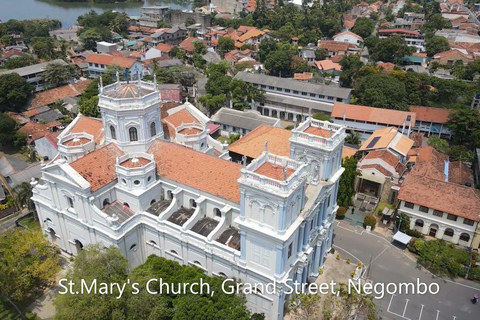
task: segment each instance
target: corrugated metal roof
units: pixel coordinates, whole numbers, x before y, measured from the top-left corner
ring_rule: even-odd
[[[216,114],[212,116],[212,121],[218,123],[232,126],[248,130],[252,130],[263,124],[271,126],[275,126],[279,120],[277,119],[261,115],[258,111],[248,110],[250,111],[243,111],[227,108],[221,108]]]

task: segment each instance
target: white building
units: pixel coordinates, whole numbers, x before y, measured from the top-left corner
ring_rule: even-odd
[[[115,43],[111,43],[103,41],[99,42],[96,42],[97,46],[97,52],[101,53],[105,53],[117,51],[117,46]]]
[[[415,229],[423,234],[467,247],[471,245],[480,219],[480,191],[472,187],[473,181],[473,175],[470,169],[461,162],[457,161],[453,162],[448,162],[448,156],[440,153],[431,147],[415,149],[414,155],[409,161],[415,165],[403,183],[398,194],[399,205],[398,210],[410,217],[410,228]]]
[[[333,40],[336,41],[343,42],[347,42],[354,45],[359,46],[364,42],[363,38],[358,35],[354,33],[349,31],[345,31],[333,36]]]
[[[341,165],[342,151],[345,129],[341,126],[309,118],[293,131],[290,140],[290,157],[277,156],[271,153],[266,142],[264,152],[247,166],[227,161],[175,143],[165,141],[161,124],[160,97],[155,84],[140,82],[135,84],[117,83],[100,89],[99,106],[102,117],[102,129],[89,132],[84,118],[80,117],[59,141],[64,147],[57,159],[46,165],[43,170],[41,183],[35,186],[33,198],[45,235],[65,252],[76,255],[83,246],[95,243],[118,246],[128,259],[131,268],[143,263],[148,255],[155,254],[188,265],[195,265],[210,275],[235,278],[244,283],[261,284],[276,282],[276,295],[258,291],[247,297],[247,305],[254,312],[264,313],[267,319],[282,319],[287,296],[284,292],[288,280],[305,283],[309,277],[317,277],[325,255],[331,249],[339,178],[343,171]],[[191,130],[196,134],[196,126],[180,130]],[[184,139],[189,140],[188,133],[184,131]]]
[[[131,78],[137,79],[138,77],[142,77],[143,73],[143,64],[135,59],[134,58],[130,58],[118,56],[114,56],[106,54],[90,54],[85,61],[88,65],[88,71],[90,77],[97,77],[106,71],[108,66],[118,66],[126,70]]]
[[[221,125],[220,134],[227,137],[231,134],[236,134],[245,135],[261,125],[268,125],[274,127],[280,127],[280,120],[261,115],[258,111],[252,110],[246,110],[244,111],[223,107],[212,116],[212,122]]]

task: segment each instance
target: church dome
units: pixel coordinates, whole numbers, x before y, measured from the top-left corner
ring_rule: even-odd
[[[123,84],[114,90],[110,92],[109,91],[106,95],[113,98],[139,98],[146,95],[154,92],[154,91],[144,87],[145,86],[140,86],[136,84]]]

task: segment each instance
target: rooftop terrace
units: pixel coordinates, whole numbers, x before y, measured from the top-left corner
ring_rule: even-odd
[[[126,206],[116,201],[115,201],[102,209],[103,212],[112,217],[117,216],[115,217],[118,217],[117,223],[121,224],[134,215],[134,212],[132,211]]]

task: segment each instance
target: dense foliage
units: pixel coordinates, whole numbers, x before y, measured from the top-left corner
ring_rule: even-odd
[[[17,229],[13,229],[7,231],[0,235],[0,279],[2,284],[0,287],[0,296],[18,303],[25,301],[34,296],[44,289],[51,281],[56,272],[60,269],[59,264],[59,259],[51,245],[44,237],[40,231],[36,231]]]
[[[212,277],[205,275],[204,271],[192,266],[182,266],[176,262],[152,255],[147,260],[144,264],[129,272],[126,259],[117,247],[113,247],[101,249],[99,245],[84,248],[75,260],[73,268],[69,271],[66,278],[71,279],[75,282],[74,291],[79,289],[79,279],[85,279],[88,283],[94,279],[100,282],[124,284],[129,278],[130,283],[138,283],[139,292],[135,294],[132,285],[127,285],[124,293],[118,300],[115,295],[86,294],[74,295],[56,295],[55,305],[57,310],[56,319],[163,319],[167,320],[172,319],[217,319],[236,320],[263,319],[257,315],[251,316],[245,305],[245,300],[244,296],[230,295],[222,292],[221,285],[224,279],[219,277]],[[165,283],[179,284],[188,283],[197,283],[202,279],[204,283],[208,283],[215,294],[206,293],[195,295],[188,293],[184,294],[164,293],[157,295],[146,292],[146,282],[151,279],[161,279]],[[149,289],[154,290],[159,289],[150,283]]]
[[[11,19],[4,23],[0,23],[0,37],[7,36],[7,33],[21,33],[24,39],[28,43],[33,37],[49,37],[49,31],[60,28],[62,23],[58,20],[46,19],[18,20]]]
[[[26,136],[22,133],[17,131],[17,124],[15,120],[5,113],[0,112],[0,147],[10,146],[17,148],[22,146],[26,144]]]
[[[93,10],[83,15],[78,17],[77,21],[79,25],[85,27],[78,31],[78,35],[83,44],[85,49],[92,50],[96,48],[96,41],[112,41],[112,31],[126,36],[129,25],[128,20],[128,16],[124,13],[110,11],[106,11],[100,14],[93,11]]]
[[[0,112],[11,111],[19,112],[24,107],[28,100],[31,96],[33,91],[33,87],[27,83],[25,79],[16,73],[10,73],[1,75],[0,76]]]
[[[376,220],[374,216],[372,215],[366,215],[364,219],[364,223],[365,227],[369,226],[373,229],[374,228],[376,224]]]
[[[347,208],[352,204],[352,199],[355,193],[354,186],[355,177],[358,175],[357,168],[357,160],[353,157],[347,157],[342,160],[342,165],[345,169],[345,170],[340,178],[339,184],[337,201],[338,205]]]

